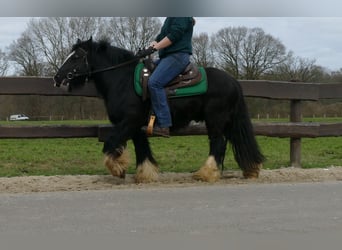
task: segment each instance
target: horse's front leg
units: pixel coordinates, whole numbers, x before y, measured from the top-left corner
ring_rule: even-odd
[[[104,163],[112,175],[117,177],[124,178],[129,165],[129,155],[126,148],[126,143],[129,137],[129,129],[119,125],[114,127],[111,133],[111,137],[108,137],[104,144],[103,151],[105,155]]]
[[[155,159],[154,158],[145,132],[141,131],[140,128],[131,128],[128,126],[122,126],[118,125],[113,128],[110,137],[105,141],[103,151],[105,155],[104,163],[112,175],[117,177],[124,178],[127,170],[129,166],[129,156],[128,152],[126,148],[126,141],[130,138],[132,138],[135,147],[136,159],[136,172],[135,181],[138,183],[147,183],[154,182],[158,181],[159,169]],[[133,136],[130,135],[131,132]]]
[[[147,183],[154,182],[158,181],[159,173],[159,169],[157,163],[152,154],[148,139],[144,131],[139,130],[132,138],[135,147],[136,161],[136,168],[137,166],[135,180],[138,183]]]

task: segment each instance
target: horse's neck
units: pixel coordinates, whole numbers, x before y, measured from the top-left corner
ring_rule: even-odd
[[[133,82],[135,63],[127,65],[119,66],[107,71],[96,73],[93,77],[96,87],[100,93],[103,97],[108,96],[109,92],[112,99],[115,92],[115,95],[123,95],[123,92],[129,90],[126,88],[133,87]],[[93,71],[97,71],[118,65],[127,61],[131,60],[130,58],[122,60],[117,60],[120,56],[120,54],[114,57],[111,55],[112,51],[107,51],[107,53],[99,54],[93,52],[94,57],[90,61],[91,66],[92,64]],[[119,91],[110,91],[113,89],[117,90]]]
[[[117,98],[125,95],[133,86],[134,68],[134,64],[129,66],[124,66],[124,67],[107,71],[98,73],[94,77],[93,75],[93,80],[98,91],[105,99],[110,98]]]

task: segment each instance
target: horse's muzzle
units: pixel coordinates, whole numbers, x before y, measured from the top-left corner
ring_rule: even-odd
[[[65,78],[62,80],[60,79],[58,75],[57,75],[53,77],[54,83],[54,87],[56,87],[66,90],[64,91],[69,91],[69,79]]]
[[[57,75],[56,74],[53,78],[54,83],[54,87],[60,87],[61,83],[63,83],[59,80],[59,76]]]

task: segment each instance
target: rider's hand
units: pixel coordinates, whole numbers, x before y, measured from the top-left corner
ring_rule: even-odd
[[[138,57],[142,58],[150,55],[156,51],[157,50],[153,47],[151,46],[146,49],[139,50],[137,54],[135,55]]]

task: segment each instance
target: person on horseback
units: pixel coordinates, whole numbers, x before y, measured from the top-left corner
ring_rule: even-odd
[[[167,17],[164,22],[160,32],[155,39],[150,45],[150,47],[140,52],[140,55],[145,56],[149,55],[158,50],[159,60],[156,61],[156,66],[148,81],[148,86],[150,93],[151,102],[153,111],[157,119],[156,125],[153,129],[152,134],[169,137],[169,129],[172,125],[172,120],[166,94],[164,90],[164,87],[183,71],[190,62],[190,55],[192,55],[192,44],[193,28],[195,21],[193,17]]]

